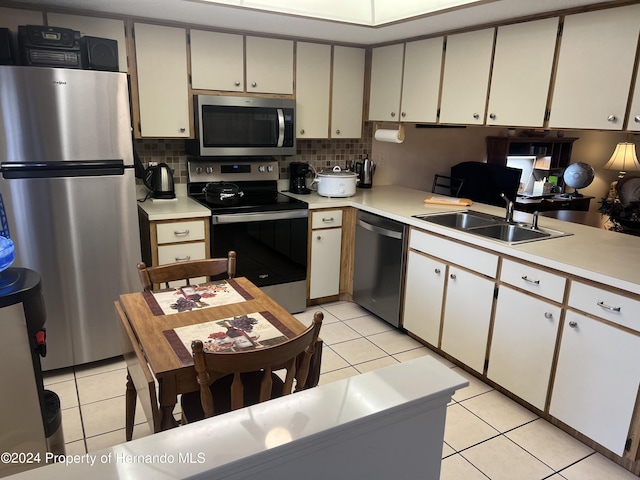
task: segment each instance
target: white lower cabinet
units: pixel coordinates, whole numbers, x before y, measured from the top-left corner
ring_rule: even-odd
[[[640,383],[640,336],[569,310],[565,318],[549,413],[561,421],[597,442],[617,455],[623,455]]]
[[[312,226],[310,246],[311,250],[309,284],[309,299],[331,296],[339,294],[342,230],[342,210],[328,210],[312,212]]]
[[[450,265],[447,280],[447,291],[445,300],[441,346],[442,350],[482,374],[484,368],[495,286],[494,281],[481,276]]]
[[[487,377],[505,388],[540,410],[544,410],[548,390],[553,358],[561,311],[560,307],[502,285],[499,291],[493,330]]]
[[[438,346],[439,342],[443,297],[446,278],[446,263],[431,258],[411,250],[408,254],[405,287],[405,298],[403,318],[403,326],[409,331],[434,346]]]

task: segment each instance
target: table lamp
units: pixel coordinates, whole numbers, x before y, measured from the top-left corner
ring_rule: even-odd
[[[606,169],[619,171],[619,179],[622,179],[626,175],[627,171],[636,171],[640,170],[640,164],[637,158],[635,148],[635,144],[626,142],[618,143],[610,159],[604,167]]]

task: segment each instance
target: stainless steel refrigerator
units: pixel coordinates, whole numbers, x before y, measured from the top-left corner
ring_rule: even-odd
[[[43,371],[100,360],[121,354],[113,303],[120,294],[140,290],[135,266],[140,259],[140,250],[127,76],[123,73],[89,71],[55,68],[0,66],[0,187],[16,252],[14,265],[32,269],[41,275],[46,310],[47,356],[42,359]]]

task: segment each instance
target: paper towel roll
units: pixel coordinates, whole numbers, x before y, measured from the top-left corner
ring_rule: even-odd
[[[404,132],[402,128],[398,130],[392,129],[379,129],[375,131],[374,137],[377,141],[393,143],[402,143],[404,140]]]

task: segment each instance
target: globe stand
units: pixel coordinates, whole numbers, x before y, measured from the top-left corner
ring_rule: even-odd
[[[567,198],[579,198],[584,196],[584,195],[578,192],[578,189],[574,189],[574,192],[567,194]]]

